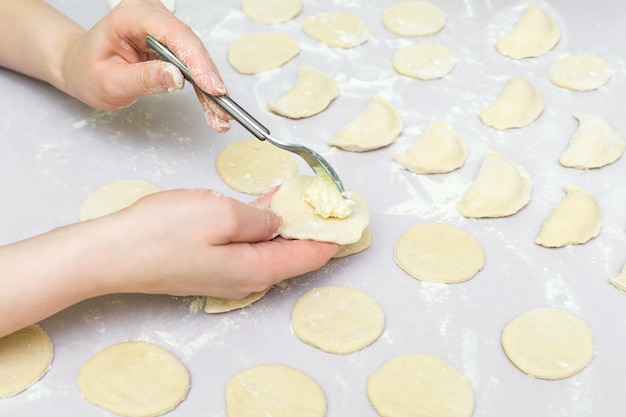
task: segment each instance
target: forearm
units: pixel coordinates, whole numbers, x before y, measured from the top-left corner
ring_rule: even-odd
[[[83,34],[85,30],[42,0],[0,0],[0,38],[5,39],[0,44],[0,65],[47,82],[63,90],[63,82],[62,65],[65,52],[69,43],[77,37]]]

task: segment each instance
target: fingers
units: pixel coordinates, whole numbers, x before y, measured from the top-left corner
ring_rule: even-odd
[[[227,131],[230,127],[230,121],[231,117],[211,99],[205,96],[202,92],[195,90],[199,101],[202,106],[204,114],[208,124],[216,131],[220,133]]]
[[[255,207],[227,197],[221,197],[227,199],[222,211],[220,223],[223,233],[216,243],[221,244],[257,242],[261,242],[266,241],[276,236],[282,224],[282,218],[273,211],[267,208]]]

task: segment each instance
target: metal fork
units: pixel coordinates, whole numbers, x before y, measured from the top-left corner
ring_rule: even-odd
[[[301,145],[282,142],[270,136],[270,131],[259,122],[227,95],[220,95],[218,96],[210,94],[201,89],[192,78],[188,68],[164,45],[149,34],[146,37],[147,46],[157,54],[160,58],[176,66],[182,73],[187,81],[191,83],[197,90],[214,101],[231,116],[259,140],[266,140],[273,145],[285,150],[296,154],[306,161],[306,162],[318,176],[326,176],[335,184],[344,198],[349,198],[349,193],[345,188],[338,175],[332,167],[323,157],[313,150]]]

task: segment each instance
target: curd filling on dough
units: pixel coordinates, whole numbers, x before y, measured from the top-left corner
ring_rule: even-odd
[[[331,179],[324,176],[316,176],[304,194],[303,199],[315,209],[315,213],[324,218],[332,217],[341,219],[347,217],[352,213],[352,209],[354,205],[354,201],[344,197]]]

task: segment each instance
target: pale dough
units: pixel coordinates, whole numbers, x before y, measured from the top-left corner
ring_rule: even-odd
[[[495,102],[480,112],[479,116],[483,123],[498,130],[503,130],[528,126],[537,119],[542,112],[544,108],[543,100],[539,92],[527,81],[514,75],[509,81],[500,95]]]
[[[537,6],[531,5],[525,9],[524,13],[513,29],[507,34],[496,41],[495,45],[499,52],[504,55],[514,59],[521,59],[541,56],[550,51],[558,42],[560,38],[560,32],[556,23],[552,17]]]
[[[252,367],[238,373],[227,383],[225,392],[226,404],[226,412],[228,417],[247,417],[260,416],[283,417],[326,417],[326,398],[320,386],[306,374],[292,367],[274,364],[265,364]]]
[[[369,27],[359,18],[351,14],[340,12],[320,12],[307,17],[302,24],[302,28],[305,34],[331,47],[347,49],[355,47],[364,43],[372,37],[373,33]]]
[[[176,0],[161,0],[161,2],[170,12],[174,13],[176,4]],[[122,1],[120,0],[107,0],[107,2],[109,9],[113,9],[116,6]]]
[[[545,221],[539,234],[535,240],[536,244],[546,247],[562,247],[574,244],[582,244],[598,235],[602,226],[602,214],[600,206],[593,196],[588,190],[569,184],[564,187],[566,195],[553,210]]]
[[[365,250],[371,246],[372,238],[372,232],[369,226],[364,230],[362,235],[356,243],[349,244],[342,246],[340,250],[332,258],[340,258],[352,255],[361,252]]]
[[[151,343],[140,341],[131,341],[113,345],[99,352],[84,364],[77,377],[78,386],[84,398],[92,404],[124,417],[151,417],[163,414],[173,409],[185,398],[190,387],[190,378],[187,369],[175,356],[168,351]]]
[[[581,169],[586,169],[599,168],[614,162],[622,156],[625,148],[625,144],[624,135],[617,129],[600,116],[590,114],[582,111],[578,111],[573,115],[579,122],[579,127],[572,137],[567,149],[560,158],[560,162],[563,166]]]
[[[309,117],[319,113],[326,109],[334,99],[338,96],[339,92],[338,88],[332,77],[321,71],[309,65],[304,65],[298,69],[298,80],[284,93],[274,102],[267,103],[269,109],[278,114],[289,118],[296,119]]]
[[[401,235],[395,246],[394,258],[397,264],[406,272],[413,277],[422,281],[442,283],[457,283],[469,280],[483,268],[485,260],[484,252],[481,245],[467,232],[455,226],[437,222],[425,222],[414,226]]]
[[[606,84],[612,76],[613,70],[604,59],[593,55],[567,55],[561,57],[554,61],[549,70],[549,76],[551,81],[557,86],[568,89],[578,91],[589,91],[597,89]]]
[[[243,36],[235,40],[229,45],[228,52],[228,60],[235,70],[243,74],[256,74],[271,70],[282,66],[299,54],[300,48],[297,40],[292,35],[281,33],[251,33]]]
[[[296,175],[298,170],[297,162],[292,154],[267,142],[255,139],[232,142],[218,154],[216,161],[216,169],[222,180],[230,187],[237,191],[255,195],[260,195],[272,188],[281,184],[285,178]]]
[[[144,196],[161,191],[154,184],[140,180],[120,180],[100,187],[86,198],[81,205],[79,211],[79,218],[84,221],[104,216],[118,211],[131,205]]]
[[[431,43],[420,43],[406,46],[395,52],[392,58],[392,65],[395,70],[403,75],[423,80],[429,80],[441,78],[450,73],[454,68],[456,64],[456,59],[449,48],[442,45]]]
[[[425,36],[434,34],[442,30],[446,22],[446,17],[443,11],[438,7],[426,1],[417,0],[419,1],[403,1],[394,4],[385,9],[382,16],[382,20],[385,27],[393,33],[404,36]]]
[[[469,417],[473,414],[475,400],[471,384],[458,369],[437,356],[428,354],[404,354],[392,358],[384,363],[382,367],[369,377],[367,384],[367,394],[372,405],[380,416],[425,417],[443,416],[448,417]]]
[[[415,173],[424,174],[449,173],[463,166],[467,156],[467,147],[464,141],[453,127],[447,123],[443,122],[435,122],[429,126],[419,140],[403,153],[396,155],[396,159],[399,164],[406,169]]]
[[[585,322],[567,311],[556,308],[538,308],[526,312],[518,316],[508,323],[502,332],[501,341],[504,351],[511,362],[524,373],[537,378],[552,380],[563,379],[578,373],[590,363],[594,354],[593,335],[591,330]]]
[[[0,398],[13,396],[25,390],[40,379],[50,368],[53,357],[53,345],[47,334],[38,325],[32,325],[0,338]]]
[[[372,97],[369,103],[363,112],[344,126],[328,144],[345,150],[359,152],[368,151],[388,146],[396,140],[402,131],[403,127],[403,123],[399,117],[395,108],[385,100],[379,97]]]
[[[279,234],[285,238],[298,239],[308,239],[346,244],[354,243],[359,240],[364,230],[369,225],[369,210],[368,205],[364,198],[354,191],[350,191],[351,197],[355,204],[351,215],[343,219],[333,218],[324,218],[316,214],[314,208],[302,199],[307,189],[316,178],[313,176],[295,176],[287,179],[272,197],[270,207],[283,217],[283,224]]]
[[[363,292],[355,289],[335,286],[326,286],[311,290],[300,297],[293,307],[291,318],[294,332],[300,340],[323,351],[336,354],[349,354],[362,349],[377,340],[383,332],[385,325],[385,317],[382,309],[375,299]]]
[[[610,278],[610,283],[616,288],[622,291],[626,292],[626,263],[625,263],[622,268],[622,269],[619,274],[615,276]]]
[[[294,18],[302,12],[302,4],[300,0],[242,0],[242,12],[250,19],[258,23],[267,24],[274,24],[286,22]]]
[[[269,290],[269,288],[262,291],[252,293],[241,299],[231,299],[216,297],[206,296],[205,299],[204,312],[210,314],[221,313],[243,308],[244,307],[248,306],[264,297]]]
[[[493,151],[487,151],[484,156],[478,173],[458,204],[457,209],[460,214],[469,218],[481,218],[504,217],[516,213],[530,201],[532,185],[529,174],[524,168],[510,160],[501,154]]]

